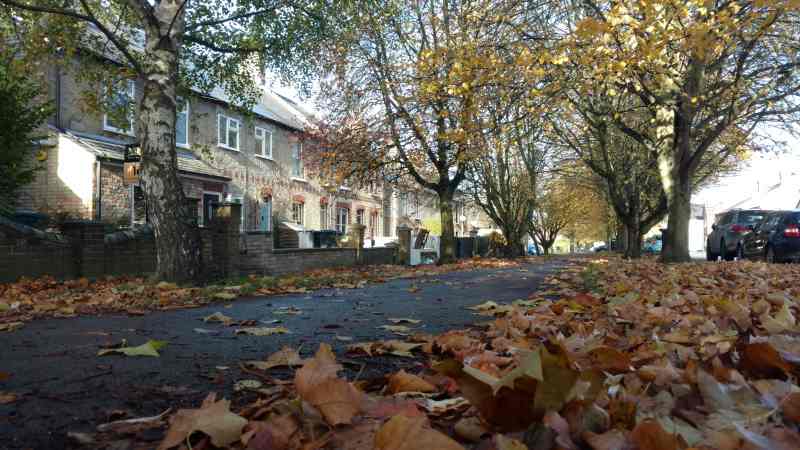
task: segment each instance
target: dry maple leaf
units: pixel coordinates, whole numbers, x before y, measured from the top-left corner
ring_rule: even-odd
[[[279,351],[272,354],[264,361],[250,361],[246,362],[246,365],[263,370],[268,370],[275,367],[284,367],[301,366],[304,364],[305,360],[300,357],[298,350],[291,347],[285,346]]]
[[[342,368],[336,362],[330,346],[322,342],[314,358],[310,359],[295,373],[295,384],[297,391],[301,398],[319,410],[329,424],[334,425],[350,423],[353,416],[361,410],[363,401],[363,394],[347,381],[337,377],[337,373]]]
[[[410,374],[402,370],[389,377],[388,386],[388,391],[393,394],[405,392],[417,392],[428,393],[436,391],[436,387],[432,384],[416,375]]]
[[[431,428],[425,417],[410,418],[403,415],[398,415],[393,417],[379,429],[375,437],[374,450],[464,450],[463,446],[446,435]]]
[[[223,447],[239,440],[247,420],[240,416],[230,412],[230,402],[226,400],[215,401],[216,397],[213,392],[204,400],[200,409],[181,409],[170,419],[170,426],[163,440],[157,450],[166,450],[178,445],[194,433],[199,431],[209,436],[213,445]]]

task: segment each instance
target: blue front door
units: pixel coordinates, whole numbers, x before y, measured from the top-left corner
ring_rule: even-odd
[[[271,199],[262,201],[260,209],[260,217],[259,226],[260,230],[265,232],[270,231],[271,219]]]

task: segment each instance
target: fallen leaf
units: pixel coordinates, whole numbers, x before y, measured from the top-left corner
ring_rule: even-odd
[[[200,409],[181,409],[170,419],[170,426],[163,440],[157,450],[165,450],[179,445],[195,432],[201,432],[209,436],[213,445],[219,447],[223,447],[239,440],[247,420],[235,414],[230,411],[230,402],[223,399],[216,402],[216,396],[212,393],[204,400]]]
[[[283,347],[281,350],[272,354],[264,361],[249,361],[245,364],[262,370],[268,370],[275,367],[286,367],[299,366],[303,365],[305,361],[300,356],[299,351],[291,347]]]
[[[489,433],[489,431],[477,417],[469,417],[460,419],[454,426],[454,431],[457,436],[465,440],[472,442],[479,442],[483,437]]]
[[[233,293],[227,292],[214,293],[213,298],[221,300],[228,301],[236,299],[238,295]]]
[[[639,450],[678,450],[685,449],[686,445],[682,444],[676,436],[667,432],[655,421],[647,419],[641,422],[635,427],[631,433],[631,440],[638,446]]]
[[[427,419],[423,417],[411,418],[402,415],[398,415],[393,417],[379,429],[375,437],[374,450],[464,450],[464,447],[446,435],[431,428],[428,424]]]
[[[202,320],[207,323],[212,322],[217,322],[222,323],[226,326],[229,326],[235,322],[231,317],[227,316],[220,312],[216,312],[206,317]]]
[[[235,383],[233,387],[234,391],[238,392],[239,391],[253,390],[257,390],[263,386],[263,384],[261,381],[249,379],[240,380]]]
[[[133,347],[124,347],[98,350],[98,356],[100,356],[117,353],[126,355],[127,356],[143,356],[160,357],[158,350],[159,350],[168,344],[168,341],[154,340],[149,340],[144,344]]]
[[[781,407],[785,418],[797,424],[800,424],[800,392],[793,392],[786,397],[781,403]]]
[[[18,398],[17,394],[12,392],[8,392],[0,391],[0,404],[8,404],[16,402]]]
[[[336,361],[329,345],[322,343],[314,357],[306,362],[295,374],[295,384],[297,391],[301,398],[319,410],[325,419],[330,425],[334,426],[351,422],[353,416],[361,410],[363,401],[362,395],[353,385],[342,379],[338,378],[337,374],[341,367]]]
[[[290,446],[293,437],[298,430],[298,422],[290,415],[282,415],[280,416],[272,417],[265,422],[260,423],[257,429],[247,438],[243,440],[247,446],[247,450],[287,450]]]
[[[277,334],[289,334],[291,333],[287,328],[283,327],[243,327],[235,330],[234,334],[246,334],[256,336],[269,336]]]
[[[436,387],[418,376],[408,373],[402,370],[389,377],[388,386],[388,392],[395,394],[403,392],[420,392],[427,393],[436,391]]]
[[[377,327],[398,334],[404,335],[409,333],[412,331],[409,327],[401,325],[384,325]]]
[[[344,336],[336,335],[335,338],[338,341],[345,342],[349,342],[353,341],[353,338],[348,336]]]
[[[148,429],[163,426],[164,419],[171,410],[168,409],[156,416],[143,417],[121,420],[114,421],[96,426],[97,431],[102,432],[111,432],[121,434],[136,433]]]
[[[399,324],[406,323],[414,325],[421,323],[421,320],[412,319],[408,318],[388,318],[387,320],[392,323],[395,324]]]
[[[9,332],[14,331],[20,328],[25,324],[22,322],[16,321],[18,322],[13,322],[1,323],[0,326],[0,332]]]
[[[494,442],[496,450],[528,450],[528,446],[521,442],[515,439],[507,437],[500,434],[494,435]]]

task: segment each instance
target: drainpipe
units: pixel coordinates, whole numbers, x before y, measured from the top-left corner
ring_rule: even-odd
[[[63,130],[62,121],[62,90],[61,71],[60,66],[56,64],[55,72],[56,80],[55,92],[56,102],[56,118],[55,116],[56,128],[59,130]]]
[[[95,166],[96,194],[95,194],[97,201],[96,205],[95,220],[100,221],[102,218],[102,180],[101,161],[96,156]]]

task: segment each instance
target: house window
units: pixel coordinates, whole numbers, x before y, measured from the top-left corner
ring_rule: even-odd
[[[304,204],[300,202],[294,202],[292,205],[292,221],[300,225],[303,225],[304,209]]]
[[[360,225],[364,225],[364,210],[362,209],[358,209],[356,215],[356,223]]]
[[[218,145],[221,147],[232,150],[239,151],[239,134],[240,122],[236,119],[231,118],[220,114],[218,117]]]
[[[302,143],[294,143],[292,149],[292,177],[299,178],[304,178],[304,168],[302,162]]]
[[[377,231],[378,227],[378,213],[373,211],[370,215],[369,230],[370,236],[374,239],[376,236]]]
[[[327,206],[328,205],[321,205],[320,208],[320,228],[321,230],[325,230],[329,229],[329,210]]]
[[[185,148],[189,148],[189,103],[179,98],[178,103],[178,108],[176,118],[176,146]]]
[[[408,194],[407,192],[403,192],[399,194],[399,203],[398,207],[400,216],[407,216],[408,214]]]
[[[272,132],[260,127],[255,127],[255,154],[265,158],[272,159]]]
[[[415,194],[414,197],[414,210],[413,214],[416,220],[422,219],[421,218],[421,213],[419,196]]]
[[[135,91],[135,82],[132,80],[122,80],[114,83],[110,88],[110,92],[106,99],[106,113],[103,117],[103,126],[104,130],[110,131],[123,134],[134,135],[134,113]]]
[[[336,231],[341,234],[345,234],[347,231],[347,225],[349,221],[349,211],[347,208],[340,207],[337,208],[336,225]]]

